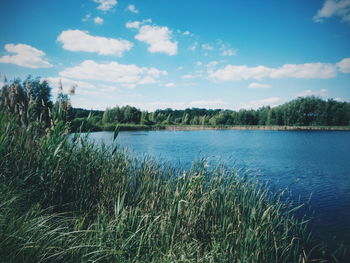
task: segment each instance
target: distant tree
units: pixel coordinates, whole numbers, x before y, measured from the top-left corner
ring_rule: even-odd
[[[141,114],[140,123],[143,125],[151,125],[152,123],[149,118],[149,116],[148,112],[142,111]]]
[[[193,125],[198,125],[200,122],[199,116],[195,115],[190,121],[190,124]]]
[[[102,121],[105,124],[113,123],[116,120],[115,116],[116,117],[113,113],[113,111],[109,108],[107,108],[104,112],[103,114]]]
[[[320,98],[311,96],[312,97],[302,97],[272,108],[269,106],[260,108],[256,110],[249,110],[243,109],[238,111],[214,109],[206,109],[194,108],[182,110],[174,110],[170,109],[158,110],[150,113],[146,112],[142,112],[136,108],[131,106],[118,107],[107,109],[104,113],[96,112],[96,114],[102,118],[104,123],[139,123],[148,125],[153,124],[167,124],[200,125],[301,125],[309,126],[312,125],[349,125],[350,121],[350,103],[340,102],[333,100],[324,101]],[[79,115],[75,114],[76,117],[84,116],[88,113],[79,111]]]
[[[170,125],[173,124],[173,119],[172,114],[169,113],[167,117],[162,123],[166,125]]]
[[[267,121],[267,125],[275,125],[277,124],[276,117],[276,113],[274,109],[272,109],[268,112]]]
[[[182,124],[186,125],[190,124],[190,117],[189,113],[187,113],[185,112],[182,119]]]
[[[204,125],[203,126],[207,124],[206,117],[206,115],[205,115],[201,117],[200,120],[200,125]]]
[[[269,111],[272,109],[268,106],[269,107],[264,107],[260,108],[257,110],[258,120],[258,125],[266,125],[267,123]]]

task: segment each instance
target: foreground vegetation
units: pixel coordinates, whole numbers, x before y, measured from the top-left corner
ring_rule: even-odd
[[[205,162],[196,163],[188,172],[160,165],[148,158],[141,160],[134,159],[118,149],[97,148],[82,137],[66,138],[64,125],[56,125],[43,135],[39,123],[33,123],[26,127],[22,127],[2,116],[0,120],[0,154],[5,157],[0,159],[0,197],[0,262],[275,262],[309,262],[312,258],[322,256],[322,249],[314,247],[305,222],[297,221],[292,214],[296,209],[281,200],[281,195],[271,196],[265,188],[248,179],[243,171],[227,170],[221,166],[211,169],[206,168]]]
[[[246,171],[227,169],[223,166],[207,168],[205,161],[195,163],[190,170],[176,169],[147,158],[135,159],[118,148],[97,147],[81,136],[68,137],[69,126],[67,118],[70,108],[69,97],[60,93],[55,104],[41,99],[41,88],[32,91],[34,87],[48,88],[46,84],[28,81],[24,90],[19,84],[13,83],[4,90],[0,102],[0,210],[0,262],[206,262],[317,262],[336,261],[335,256],[316,244],[307,228],[307,220],[296,219],[294,215],[298,208],[287,202],[282,194],[272,195],[265,186],[260,185]],[[119,134],[116,130],[114,138]]]

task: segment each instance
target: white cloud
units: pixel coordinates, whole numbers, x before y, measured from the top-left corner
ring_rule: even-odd
[[[222,52],[222,56],[232,56],[236,55],[235,51],[230,49],[228,50],[223,50]]]
[[[268,98],[259,100],[254,100],[244,103],[241,104],[241,108],[248,109],[257,109],[264,106],[269,106],[273,107],[278,105],[281,101],[281,99],[277,97],[272,97]]]
[[[84,80],[91,80],[104,81],[114,83],[120,83],[127,87],[132,88],[139,85],[154,83],[162,76],[167,75],[167,71],[162,71],[155,68],[139,67],[133,64],[128,65],[124,64],[120,64],[116,62],[112,62],[101,64],[96,63],[95,61],[89,60],[85,60],[79,65],[75,67],[67,68],[58,74],[63,77]]]
[[[65,30],[58,36],[57,41],[62,43],[64,49],[72,51],[79,51],[92,52],[97,53],[101,55],[113,55],[118,57],[122,56],[125,51],[129,51],[133,45],[130,41],[119,39],[108,38],[96,36],[92,36],[87,32],[79,30]]]
[[[42,57],[46,55],[43,51],[42,51],[35,48],[29,45],[23,44],[6,44],[5,46],[5,50],[10,53],[14,53],[16,55],[6,55],[2,57],[0,57],[0,63],[8,63],[13,64],[24,67],[33,68],[33,69],[40,68],[49,68],[54,66]]]
[[[144,84],[150,84],[158,82],[154,79],[154,77],[152,76],[146,76],[144,77],[136,83],[139,84],[141,85]]]
[[[97,16],[97,17],[94,18],[94,23],[97,24],[102,25],[104,21],[102,18]]]
[[[215,80],[230,81],[236,81],[248,79],[256,79],[260,80],[266,78],[288,78],[311,79],[326,79],[335,77],[337,73],[337,66],[341,69],[346,70],[347,61],[344,63],[340,62],[340,64],[318,63],[292,64],[285,64],[278,68],[271,68],[264,66],[249,67],[245,65],[238,66],[232,65],[228,65],[223,68],[216,70],[217,71],[208,70],[209,77]]]
[[[183,35],[190,35],[191,34],[190,31],[187,31],[183,32]]]
[[[126,24],[126,28],[133,28],[138,29],[142,24],[151,23],[152,23],[152,20],[150,19],[144,19],[146,20],[139,21],[127,22]]]
[[[337,65],[340,71],[344,73],[350,73],[350,58],[344,58],[344,59],[337,63]]]
[[[248,88],[253,89],[261,89],[272,88],[272,86],[268,84],[259,83],[253,82],[254,83],[250,83],[248,86]]]
[[[328,95],[327,94],[328,90],[326,89],[321,89],[317,91],[309,90],[305,90],[295,95],[298,97],[302,97],[311,96],[313,95],[315,96],[319,96],[323,97]]]
[[[129,6],[128,4],[127,10],[133,13],[137,14],[139,12],[136,8],[135,5],[131,4]]]
[[[170,82],[170,83],[165,84],[165,87],[170,88],[176,87],[175,83]]]
[[[322,7],[312,19],[316,22],[323,22],[324,18],[329,18],[334,16],[339,17],[341,18],[343,22],[346,22],[350,24],[350,0],[325,0],[323,7]]]
[[[281,78],[286,77],[293,78],[314,79],[312,78],[323,79],[332,78],[336,76],[336,68],[334,65],[326,63],[307,63],[303,64],[286,64],[281,67],[276,69],[272,69],[270,76],[272,78]]]
[[[236,81],[253,78],[254,79],[261,79],[268,76],[271,73],[271,69],[268,68],[264,66],[251,67],[245,66],[247,65],[239,66],[232,65],[228,65],[225,67],[212,72],[209,72],[209,77],[213,79],[219,80],[230,81]]]
[[[107,11],[111,9],[116,5],[117,5],[117,1],[115,0],[94,0],[94,2],[99,4],[99,6],[97,8],[98,10]]]
[[[203,50],[213,50],[214,48],[214,47],[208,44],[202,44],[201,46]]]
[[[136,28],[136,29],[140,27],[141,22],[139,21],[135,21],[133,22],[127,22],[126,24],[126,28]]]
[[[233,56],[237,55],[237,50],[230,48],[230,46],[226,44],[222,43],[221,39],[220,41],[219,39],[218,44],[222,46],[220,46],[221,55],[224,56]]]
[[[178,42],[171,42],[171,37],[172,31],[167,27],[163,26],[163,27],[152,25],[144,25],[139,28],[139,33],[134,38],[140,41],[149,44],[148,51],[152,53],[165,53],[169,55],[173,55],[177,54]]]
[[[177,54],[178,46],[178,41],[172,41],[172,31],[168,27],[164,26],[162,27],[154,25],[144,25],[144,24],[153,22],[150,18],[142,21],[135,21],[126,23],[126,28],[134,28],[139,30],[138,34],[134,37],[139,41],[147,43],[149,46],[148,51],[152,53],[165,53],[169,55],[173,55]]]
[[[206,63],[206,67],[208,71],[209,72],[213,72],[213,71],[220,62],[218,61],[213,61],[209,62],[207,65]]]

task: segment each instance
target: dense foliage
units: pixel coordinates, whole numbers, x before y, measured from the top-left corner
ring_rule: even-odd
[[[23,83],[18,79],[10,83],[3,86],[0,91],[0,110],[5,111],[16,116],[17,120],[21,121],[23,124],[27,124],[31,121],[41,120],[46,126],[50,126],[50,119],[49,114],[52,107],[51,94],[51,88],[46,81],[40,82],[40,78],[34,79],[28,77]]]
[[[93,119],[90,119],[91,126],[96,126],[105,129],[114,124],[164,125],[194,125],[209,126],[232,125],[272,125],[295,126],[350,126],[350,103],[344,102],[340,102],[330,99],[326,101],[313,96],[310,97],[301,97],[279,106],[275,107],[263,107],[256,110],[247,110],[243,109],[238,111],[226,110],[212,110],[195,108],[182,110],[175,110],[171,109],[159,110],[150,113],[145,111],[141,111],[134,107],[128,106],[108,108],[103,112],[95,110]],[[85,120],[90,111],[85,111],[85,117],[81,117],[84,110],[78,109],[73,118],[73,127],[78,127],[81,122]]]

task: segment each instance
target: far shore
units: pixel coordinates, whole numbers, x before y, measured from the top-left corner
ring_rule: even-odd
[[[310,131],[308,130],[317,131],[350,131],[350,126],[328,126],[330,127],[324,126],[267,126],[253,125],[251,126],[165,126],[165,130],[177,130],[181,131],[192,130],[292,130],[290,131],[297,130],[301,130]]]
[[[230,125],[214,126],[188,125],[149,125],[127,124],[120,124],[116,125],[111,125],[107,127],[99,126],[95,127],[88,131],[114,131],[117,126],[120,131],[140,131],[157,130],[180,131],[210,130],[264,130],[287,131],[350,131],[350,126],[281,126],[249,125],[244,126],[240,125],[234,126]],[[84,132],[88,130],[83,130]]]

